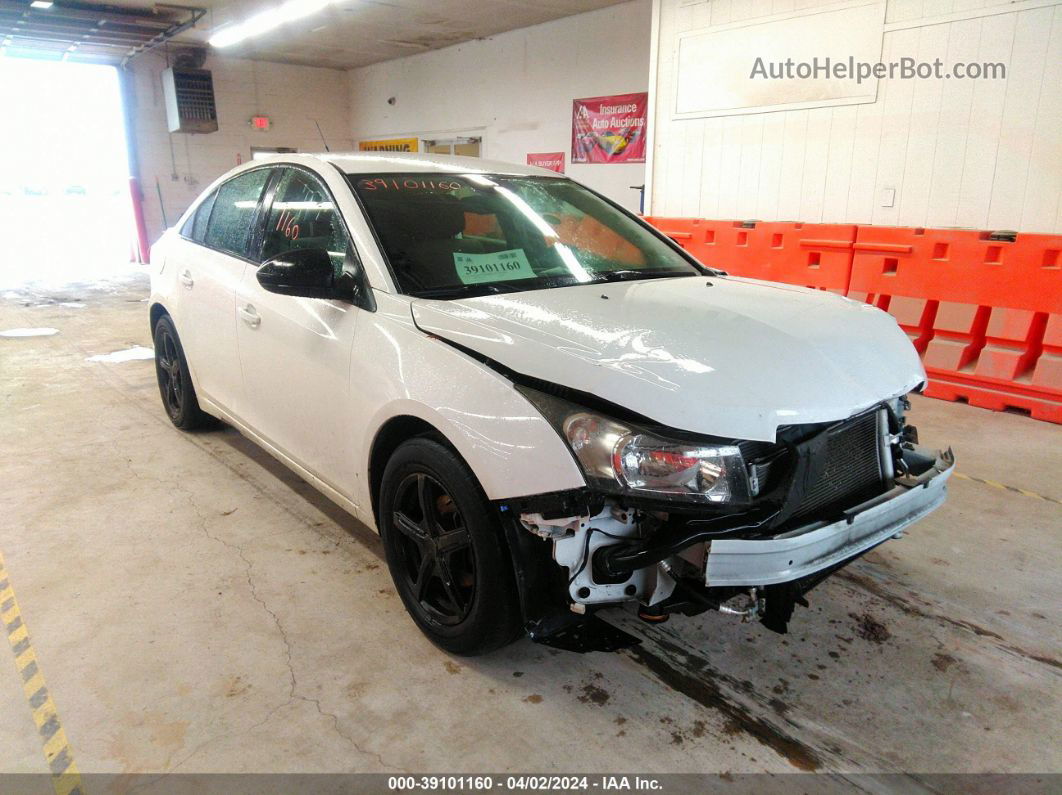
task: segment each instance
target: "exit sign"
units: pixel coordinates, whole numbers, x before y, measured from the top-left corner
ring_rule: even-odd
[[[250,123],[251,127],[260,131],[269,131],[271,122],[269,116],[251,116]]]

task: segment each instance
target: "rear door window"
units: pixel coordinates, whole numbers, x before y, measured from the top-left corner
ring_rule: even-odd
[[[253,223],[262,194],[272,169],[260,168],[239,175],[223,184],[216,193],[205,234],[204,243],[213,248],[242,257],[248,257]]]

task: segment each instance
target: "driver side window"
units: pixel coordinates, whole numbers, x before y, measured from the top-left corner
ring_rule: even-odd
[[[265,261],[292,250],[308,248],[328,250],[337,277],[342,271],[350,241],[338,211],[327,191],[316,178],[303,171],[289,168],[285,170],[277,186],[266,225],[261,260]]]

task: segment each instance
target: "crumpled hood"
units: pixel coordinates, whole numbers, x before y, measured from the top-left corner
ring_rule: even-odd
[[[421,329],[482,354],[520,373],[596,395],[668,426],[704,434],[773,442],[778,426],[838,420],[916,387],[926,377],[916,350],[892,318],[881,310],[820,291],[731,277],[692,277],[587,285],[447,301],[416,299],[411,303],[414,320]]]

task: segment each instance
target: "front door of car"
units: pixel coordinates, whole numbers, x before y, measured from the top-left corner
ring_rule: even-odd
[[[257,217],[260,200],[270,173],[267,169],[256,169],[238,175],[221,185],[214,195],[200,244],[191,244],[181,249],[186,255],[176,264],[178,281],[182,292],[179,333],[201,395],[229,412],[237,413],[243,388],[237,349],[235,311],[236,289],[246,269],[254,270],[247,260],[254,236],[252,228]]]
[[[241,416],[266,441],[348,497],[354,491],[354,457],[350,454],[349,371],[356,324],[361,310],[348,301],[298,297],[267,292],[258,282],[255,267],[248,268],[239,284],[236,297],[237,337],[245,394]],[[313,248],[329,251],[337,276],[353,253],[350,236],[330,193],[316,176],[302,168],[285,167],[266,201],[266,223],[259,260],[263,262],[296,248]]]

